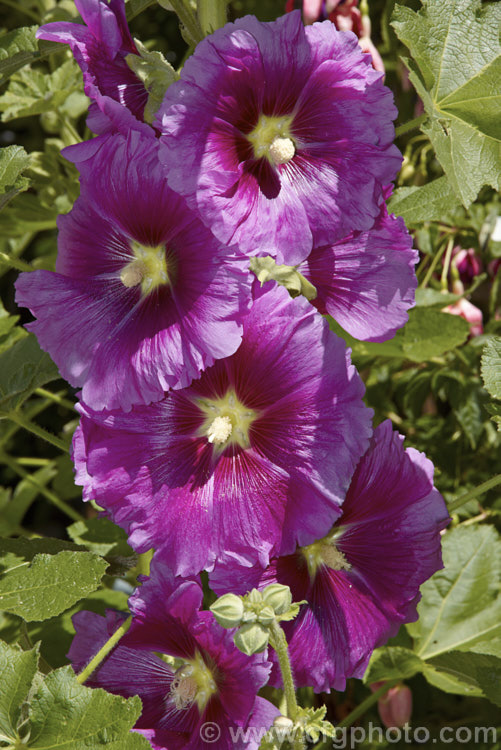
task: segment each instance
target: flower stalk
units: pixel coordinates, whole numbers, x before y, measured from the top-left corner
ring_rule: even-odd
[[[98,652],[91,660],[88,664],[76,677],[78,683],[82,684],[89,678],[128,630],[132,621],[132,615],[130,615],[107,641]]]

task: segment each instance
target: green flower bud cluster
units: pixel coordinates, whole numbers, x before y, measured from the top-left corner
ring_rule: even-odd
[[[278,584],[270,584],[262,592],[254,588],[244,596],[238,596],[234,594],[226,594],[216,600],[210,608],[219,624],[226,628],[238,628],[234,638],[235,645],[245,654],[250,655],[263,651],[269,644],[270,628],[273,623],[293,619],[299,611],[300,604],[292,604],[292,597],[289,587]]]

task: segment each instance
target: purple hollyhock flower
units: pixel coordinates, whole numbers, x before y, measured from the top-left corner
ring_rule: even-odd
[[[407,310],[414,306],[417,283],[414,266],[418,259],[418,252],[412,248],[412,240],[402,219],[389,215],[383,201],[379,216],[373,228],[365,232],[352,232],[340,241],[317,246],[297,269],[316,287],[318,294],[313,303],[322,314],[328,313],[351,335],[360,340],[383,341],[393,337],[397,329],[404,325],[408,319]]]
[[[128,137],[116,134],[95,140],[102,142],[92,159],[82,163],[81,194],[70,214],[59,217],[59,249],[55,273],[43,270],[21,274],[16,284],[18,305],[29,307],[37,319],[27,327],[35,332],[42,348],[49,352],[65,378],[74,386],[83,386],[83,400],[94,409],[117,408],[129,410],[134,403],[147,403],[162,398],[166,389],[185,387],[216,359],[233,353],[241,343],[242,319],[251,303],[251,281],[246,257],[219,243],[182,199],[168,188],[157,156],[158,141],[131,130]]]
[[[267,681],[271,665],[262,654],[247,657],[234,646],[231,632],[219,626],[211,612],[199,610],[202,604],[202,588],[193,580],[176,581],[169,572],[154,561],[151,575],[129,601],[133,619],[129,630],[86,683],[90,687],[97,687],[125,697],[139,695],[144,707],[134,729],[146,736],[155,750],[206,750],[217,745],[218,750],[256,750],[259,746],[259,733],[267,730],[280,712],[268,701],[257,696],[257,692]],[[68,656],[76,672],[82,670],[125,619],[125,615],[108,610],[105,617],[86,611],[78,612],[73,618],[76,632]]]
[[[392,431],[391,422],[385,421],[375,431],[369,449],[358,464],[342,508],[342,514],[326,537],[310,545],[299,548],[294,554],[273,559],[266,570],[235,566],[230,559],[218,566],[210,578],[211,587],[220,595],[229,591],[243,593],[253,587],[261,588],[276,582],[290,586],[294,602],[306,600],[295,620],[284,624],[297,686],[313,686],[316,691],[344,690],[347,678],[363,676],[373,649],[380,646],[397,633],[401,623],[416,620],[420,585],[442,566],[440,532],[450,520],[444,500],[433,484],[433,465],[422,453],[402,445],[403,437]],[[281,681],[276,664],[269,684],[277,686]]]
[[[151,128],[143,122],[143,116],[148,97],[148,93],[143,83],[128,66],[125,59],[128,54],[139,54],[127,25],[124,0],[75,0],[75,4],[86,25],[68,22],[53,22],[39,28],[35,36],[40,39],[68,44],[83,74],[85,92],[91,101],[87,123],[90,129],[99,134],[117,130],[126,134],[130,128],[151,132]]]
[[[201,42],[183,68],[181,79],[170,86],[157,115],[166,149],[160,154],[168,169],[169,184],[199,208],[203,219],[223,242],[236,242],[246,253],[276,255],[278,262],[293,265],[306,259],[314,243],[323,245],[346,236],[349,232],[370,230],[378,214],[382,186],[392,181],[402,161],[397,148],[391,144],[395,133],[392,122],[397,113],[391,93],[371,66],[369,56],[362,54],[354,34],[338,32],[330,21],[304,28],[298,11],[270,23],[261,23],[251,15],[230,23]]]
[[[74,459],[77,470],[77,483],[84,485],[84,498],[93,498],[129,533],[131,545],[141,552],[155,546],[177,575],[188,575],[210,568],[225,551],[240,561],[257,561],[266,566],[271,554],[292,553],[298,544],[308,544],[327,532],[335,520],[357,462],[369,443],[371,411],[362,403],[363,385],[349,358],[344,342],[329,331],[328,324],[305,299],[291,299],[284,288],[276,287],[258,297],[245,320],[242,344],[235,354],[214,364],[186,389],[169,392],[163,400],[145,407],[135,407],[129,415],[120,412],[96,413],[81,405],[82,420],[74,439]]]

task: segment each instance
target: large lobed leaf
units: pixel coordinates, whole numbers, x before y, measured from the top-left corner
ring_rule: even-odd
[[[364,679],[366,683],[394,679],[407,679],[421,672],[431,684],[446,692],[472,696],[484,696],[497,705],[501,705],[501,597],[500,593],[501,563],[501,542],[495,529],[490,526],[478,527],[458,527],[445,535],[443,545],[444,569],[439,571],[422,586],[422,599],[418,607],[419,620],[408,625],[407,629],[414,641],[414,650],[394,645],[375,650]]]
[[[81,550],[75,545],[55,539],[1,539],[2,557],[0,561],[0,609],[20,616],[29,621],[38,621],[50,618],[64,611],[93,591],[97,589],[108,565],[106,561],[91,552]]]
[[[484,185],[490,185],[496,189],[501,189],[501,92],[499,85],[501,74],[501,49],[499,38],[501,19],[501,3],[492,2],[484,3],[479,0],[422,0],[422,8],[418,13],[404,6],[395,6],[393,25],[399,38],[410,50],[413,60],[407,60],[411,79],[423,101],[428,117],[421,129],[431,140],[438,158],[454,190],[464,205],[468,207]]]
[[[40,750],[89,750],[105,747],[109,750],[145,750],[150,747],[147,740],[138,734],[130,731],[141,713],[141,701],[137,695],[128,699],[108,693],[101,689],[91,689],[79,684],[71,667],[66,666],[51,672],[45,677],[37,672],[38,660],[38,650],[34,649],[25,652],[0,641],[0,737],[16,747],[36,748]],[[30,697],[26,723],[26,712]]]

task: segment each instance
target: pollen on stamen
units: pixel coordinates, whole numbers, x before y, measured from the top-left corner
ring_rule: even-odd
[[[225,416],[218,416],[212,422],[208,430],[207,436],[210,443],[219,444],[225,443],[232,433],[233,426],[229,417]]]
[[[120,279],[123,285],[127,288],[131,288],[140,285],[144,279],[145,269],[143,264],[139,262],[135,263],[131,263],[123,269],[120,275]]]
[[[186,673],[186,669],[182,667],[181,674],[176,674],[171,684],[170,695],[177,709],[182,710],[189,708],[193,703],[197,695],[198,687],[197,683],[194,677]]]
[[[292,138],[276,136],[273,140],[269,147],[268,154],[273,163],[277,165],[288,163],[295,155],[295,146]]]

